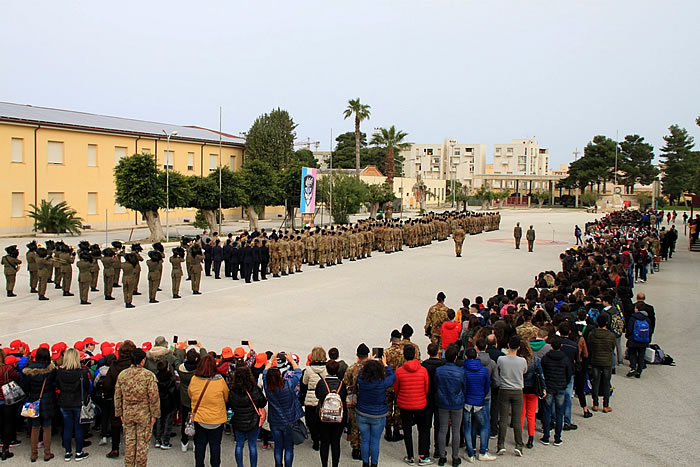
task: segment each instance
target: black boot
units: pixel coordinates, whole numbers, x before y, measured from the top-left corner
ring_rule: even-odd
[[[528,437],[528,441],[526,445],[526,446],[528,449],[532,449],[534,445],[534,436],[530,436]]]
[[[352,459],[355,460],[361,460],[361,451],[358,449],[353,449],[351,455]]]
[[[15,454],[8,450],[10,449],[3,449],[1,457],[0,457],[2,461],[4,461],[13,457],[14,455]]]
[[[12,291],[7,291],[7,297],[16,297],[16,293],[15,295]]]
[[[385,440],[390,442],[393,441],[392,432],[392,430],[390,426],[386,426],[385,429]]]

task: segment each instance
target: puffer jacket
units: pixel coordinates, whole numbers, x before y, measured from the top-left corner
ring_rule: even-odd
[[[317,385],[319,381],[327,376],[327,371],[325,366],[325,362],[313,362],[303,371],[302,384],[307,385],[307,391],[304,400],[304,406],[318,406],[318,399],[316,398],[315,391]]]
[[[615,348],[616,342],[616,338],[613,332],[607,329],[595,328],[589,334],[587,343],[591,359],[590,364],[594,367],[611,367],[613,363],[613,351]]]
[[[397,404],[401,409],[418,410],[425,408],[427,404],[427,395],[429,388],[429,379],[427,371],[418,360],[414,359],[406,362],[401,367],[396,370],[396,380],[394,384],[394,389],[397,399]]]
[[[461,323],[454,321],[447,321],[442,324],[441,329],[441,344],[443,349],[447,349],[448,345],[457,341],[459,337],[462,330],[462,326]]]
[[[180,402],[184,407],[191,408],[191,400],[188,391],[189,386],[197,366],[197,362],[184,362],[178,366],[177,371],[179,376],[180,388]]]
[[[358,374],[357,381],[357,395],[356,412],[373,416],[382,415],[386,415],[388,411],[386,392],[388,388],[392,387],[396,379],[396,375],[388,364],[385,368],[386,376],[381,380],[364,381],[362,371]]]
[[[436,393],[436,403],[438,408],[448,410],[458,410],[463,408],[466,388],[466,376],[464,371],[453,363],[449,362],[438,368],[435,373]],[[476,361],[481,365],[480,361]]]
[[[163,360],[168,363],[168,368],[172,371],[175,366],[175,358],[172,350],[166,347],[162,347],[156,346],[147,352],[146,356],[146,360],[144,367],[155,374],[157,371],[157,366],[159,361]]]
[[[649,322],[647,313],[644,311],[639,311],[632,314],[626,326],[626,330],[625,334],[627,339],[627,348],[644,348],[648,346],[650,342],[638,342],[633,339],[635,323],[638,321],[645,321]],[[651,325],[649,323],[650,332],[651,336]]]
[[[466,378],[465,395],[465,404],[479,407],[485,405],[485,398],[490,389],[490,383],[488,370],[479,359],[469,359],[464,362],[463,370]]]
[[[498,383],[497,376],[498,372],[496,370],[496,362],[492,360],[487,352],[483,351],[478,353],[478,358],[481,362],[484,367],[488,370],[488,375],[490,379],[490,385],[488,393],[485,397],[489,400],[491,397],[491,388],[498,387]]]
[[[546,385],[547,391],[552,392],[563,390],[567,387],[569,382],[573,375],[573,366],[570,360],[565,353],[560,350],[553,349],[544,356],[541,362],[541,365]]]
[[[528,363],[528,370],[523,377],[524,385],[523,394],[535,394],[535,387],[536,369],[539,373],[539,375],[543,389],[545,386],[545,381],[540,359],[534,356]]]
[[[58,398],[58,404],[60,408],[79,408],[82,404],[81,396],[86,398],[90,391],[90,379],[89,372],[83,368],[72,370],[67,370],[59,367],[56,376],[56,384],[57,388],[60,392]],[[81,393],[81,375],[82,377],[82,396]]]
[[[248,432],[257,428],[259,420],[259,416],[255,408],[259,409],[264,408],[267,404],[267,400],[258,386],[254,386],[249,392],[250,396],[244,391],[241,392],[232,390],[229,394],[229,405],[233,412],[233,416],[231,421],[235,431]],[[254,401],[255,407],[253,405]]]
[[[22,383],[22,387],[28,398],[27,400],[32,402],[38,400],[41,393],[41,401],[40,408],[42,412],[51,414],[51,418],[55,412],[56,406],[56,368],[52,361],[49,364],[43,363],[34,363],[24,368],[22,372],[24,377]]]
[[[301,375],[301,370],[298,368],[294,370],[289,370],[285,373],[284,386],[278,390],[270,390],[267,386],[267,369],[263,374],[263,380],[265,392],[269,404],[268,421],[271,428],[277,428],[282,429],[294,424],[305,415],[298,400],[295,388],[300,385]]]

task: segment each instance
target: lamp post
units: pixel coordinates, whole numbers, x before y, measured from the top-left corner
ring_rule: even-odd
[[[169,241],[169,182],[170,158],[171,154],[169,148],[169,142],[171,137],[178,134],[177,130],[174,130],[168,133],[164,130],[163,131],[167,138],[166,161],[166,242]],[[174,156],[173,161],[174,163]]]

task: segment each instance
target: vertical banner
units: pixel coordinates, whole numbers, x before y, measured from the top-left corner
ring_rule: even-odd
[[[300,208],[300,214],[313,214],[315,210],[316,186],[317,168],[309,168],[303,167],[301,174],[301,185]]]

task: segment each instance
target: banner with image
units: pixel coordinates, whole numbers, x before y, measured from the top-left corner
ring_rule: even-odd
[[[317,173],[317,169],[304,167],[301,173],[301,185],[300,208],[300,213],[304,214],[315,213],[315,206]]]

